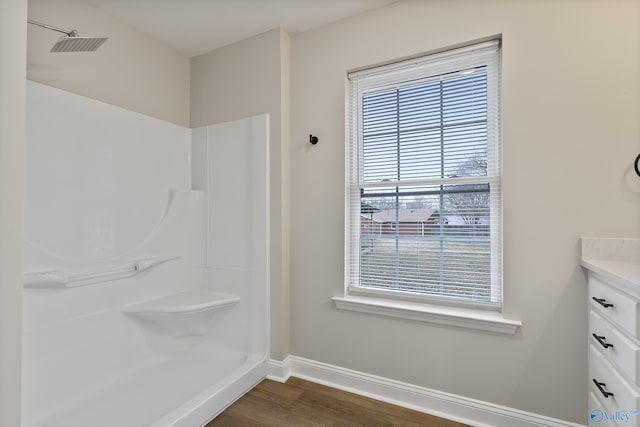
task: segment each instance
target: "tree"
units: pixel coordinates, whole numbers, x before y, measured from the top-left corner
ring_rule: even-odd
[[[471,235],[486,234],[489,225],[485,223],[490,214],[490,193],[488,184],[463,184],[444,186],[445,193],[443,203],[445,210],[455,216],[460,218],[464,224],[462,229],[458,230],[464,235]],[[476,155],[462,163],[458,168],[457,172],[453,177],[487,176],[487,162],[484,156]]]

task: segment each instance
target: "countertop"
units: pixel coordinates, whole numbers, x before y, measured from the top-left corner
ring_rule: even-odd
[[[591,271],[601,276],[605,279],[618,282],[628,287],[637,287],[640,292],[640,262],[630,261],[603,260],[593,259],[582,259],[581,265]]]
[[[583,238],[581,239],[582,253],[581,264],[583,267],[605,279],[616,282],[623,286],[634,290],[640,293],[640,239],[606,238]]]

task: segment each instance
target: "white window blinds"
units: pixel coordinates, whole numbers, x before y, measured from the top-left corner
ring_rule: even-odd
[[[347,130],[349,141],[347,152],[346,278],[350,292],[370,292],[490,308],[501,308],[501,188],[500,113],[500,53],[498,40],[349,74],[349,89],[347,111]]]

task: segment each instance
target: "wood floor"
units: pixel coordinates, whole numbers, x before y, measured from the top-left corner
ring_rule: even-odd
[[[209,423],[206,427],[254,427],[273,426],[281,427],[292,426],[335,427],[358,426],[372,427],[376,426],[429,427],[460,427],[465,425],[360,396],[292,377],[284,384],[268,380],[262,382]]]

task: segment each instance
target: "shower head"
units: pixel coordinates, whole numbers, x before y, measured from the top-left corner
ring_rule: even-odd
[[[59,28],[53,26],[29,19],[28,23],[65,34],[66,35],[62,37],[55,43],[50,52],[92,52],[98,49],[108,38],[86,37],[79,37],[78,33],[75,29],[70,31]]]
[[[99,48],[108,38],[85,37],[71,36],[63,36],[55,43],[50,52],[93,52]]]

